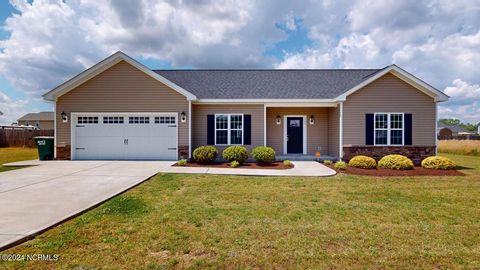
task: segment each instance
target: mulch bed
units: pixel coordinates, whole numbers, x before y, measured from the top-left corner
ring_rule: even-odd
[[[275,162],[266,164],[252,163],[248,162],[242,164],[235,168],[236,169],[270,169],[281,170],[290,169],[294,167],[292,163],[292,166],[286,166],[281,162]],[[210,163],[206,164],[189,162],[183,167],[199,167],[220,168],[232,168],[229,163]],[[176,163],[172,166],[181,166]]]
[[[352,167],[349,167],[345,170],[341,170],[335,169],[333,165],[326,165],[329,167],[334,170],[335,170],[339,173],[343,173],[353,175],[378,176],[382,177],[397,176],[464,176],[465,174],[456,170],[447,170],[429,169],[425,169],[421,167],[416,167],[412,170],[395,170],[379,168],[375,169],[364,169]]]

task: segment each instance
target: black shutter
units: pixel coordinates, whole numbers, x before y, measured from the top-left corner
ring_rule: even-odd
[[[369,114],[364,115],[366,116],[365,121],[366,119],[365,126],[365,144],[368,145],[374,145],[374,114],[369,113]]]
[[[215,143],[215,119],[214,115],[207,115],[207,144],[210,145],[214,145]]]
[[[250,145],[251,143],[251,115],[244,114],[244,145]]]
[[[405,122],[404,133],[404,140],[405,140],[404,144],[407,145],[412,145],[412,114],[410,113],[405,113],[404,115],[405,119],[404,124]]]

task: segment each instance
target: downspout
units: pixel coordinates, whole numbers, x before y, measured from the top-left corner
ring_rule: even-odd
[[[343,101],[338,105],[340,105],[340,109],[339,124],[339,158],[342,159],[343,157]]]

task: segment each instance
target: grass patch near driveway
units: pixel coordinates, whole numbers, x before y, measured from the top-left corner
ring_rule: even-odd
[[[168,174],[160,175],[88,212],[57,227],[20,246],[2,252],[2,254],[59,254],[59,261],[2,262],[5,268],[22,269],[326,269],[475,269],[480,263],[480,157],[447,155],[463,167],[462,172],[468,175],[461,177],[401,177],[377,178],[341,174],[329,178],[299,177],[266,177]]]
[[[4,148],[0,148],[0,172],[16,169],[21,168],[23,167],[5,167],[1,164],[8,163],[18,161],[38,159],[38,152],[37,148],[21,148],[11,147],[8,147]]]

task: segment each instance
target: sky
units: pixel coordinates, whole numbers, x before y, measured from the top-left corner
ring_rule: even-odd
[[[1,0],[0,5],[0,112],[0,124],[10,124],[27,112],[53,110],[53,104],[42,100],[41,95],[117,51],[122,51],[153,69],[219,68],[381,68],[391,64],[396,64],[450,96],[450,100],[439,105],[439,117],[458,118],[465,122],[480,123],[480,0],[401,0],[325,0],[291,1],[269,0],[216,1],[212,0],[113,0],[109,1],[87,0]]]

